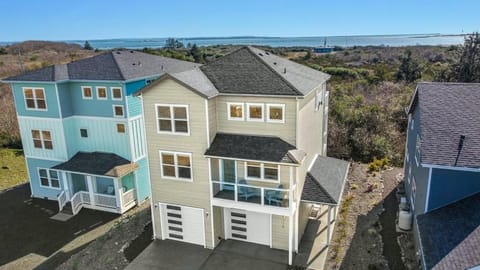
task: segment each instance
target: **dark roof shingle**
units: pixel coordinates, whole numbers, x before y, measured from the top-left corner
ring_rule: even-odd
[[[480,264],[480,192],[454,203],[446,206],[418,216],[417,221],[419,236],[427,270],[433,269],[438,270],[463,269],[467,269]]]
[[[98,175],[105,175],[112,176],[111,172],[115,167],[125,165],[131,164],[130,161],[112,153],[96,152],[89,153],[85,152],[77,152],[70,160],[55,166],[51,168],[66,171],[78,172],[82,173]]]
[[[480,168],[480,84],[476,83],[419,83],[417,89],[412,108],[409,110],[419,109],[420,117],[421,149],[421,162],[427,164],[476,168]],[[461,135],[465,135],[465,139],[461,151],[458,150]]]
[[[251,160],[265,161],[287,163],[297,163],[297,161],[289,155],[289,150],[295,150],[295,146],[292,145],[277,137],[257,136],[233,134],[217,133],[209,149],[208,148],[204,155],[211,156],[233,158]]]
[[[333,158],[321,156],[318,156],[309,172],[307,173],[303,190],[301,200],[310,202],[314,202],[332,204],[338,204],[340,201],[343,187],[348,173],[349,163],[345,161]]]

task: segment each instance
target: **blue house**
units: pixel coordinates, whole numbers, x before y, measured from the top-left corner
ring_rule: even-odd
[[[424,269],[469,269],[480,264],[480,253],[478,243],[480,243],[480,90],[480,84],[454,83],[419,83],[417,87],[408,110],[408,126],[405,159],[405,188],[414,218],[414,231],[416,243]]]
[[[32,197],[41,198],[58,201],[60,210],[67,208],[75,215],[82,207],[118,213],[122,213],[150,197],[150,186],[141,98],[131,95],[166,72],[174,72],[193,68],[195,64],[133,51],[117,50],[78,61],[48,67],[5,79],[2,81],[10,84],[14,97],[20,131],[27,165]]]

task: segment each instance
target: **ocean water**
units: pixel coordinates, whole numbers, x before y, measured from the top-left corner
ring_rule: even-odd
[[[327,46],[339,46],[343,47],[362,46],[399,46],[422,45],[442,45],[446,46],[451,45],[463,44],[464,40],[464,35],[417,34],[410,35],[367,35],[359,36],[297,37],[255,37],[251,36],[241,37],[216,37],[194,38],[177,38],[186,45],[189,43],[200,46],[219,45],[265,45],[275,47],[314,47],[323,46],[326,38]],[[95,48],[103,49],[122,48],[141,49],[146,47],[153,48],[163,47],[167,38],[127,38],[125,39],[113,39],[89,40],[90,44]],[[74,43],[83,45],[86,40],[67,40],[64,42]],[[0,42],[0,45],[4,45],[11,44],[11,42]]]

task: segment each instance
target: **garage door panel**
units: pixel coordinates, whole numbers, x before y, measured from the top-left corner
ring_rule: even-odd
[[[226,232],[227,238],[246,241],[266,245],[270,245],[271,231],[271,219],[269,214],[266,214],[235,209],[225,209],[225,214],[224,214],[226,226]]]
[[[205,245],[204,219],[203,210],[204,209],[165,204],[160,204],[161,217],[162,221],[162,232],[165,238],[201,245]]]

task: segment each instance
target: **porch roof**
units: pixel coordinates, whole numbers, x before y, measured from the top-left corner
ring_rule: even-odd
[[[78,152],[69,160],[53,167],[52,169],[96,175],[101,175],[111,177],[121,177],[137,169],[139,165],[112,153],[96,152]]]
[[[278,137],[266,136],[258,136],[234,134],[217,133],[210,147],[205,153],[206,156],[223,157],[237,159],[254,160],[272,162],[297,164],[301,163],[304,155],[292,145]]]
[[[301,199],[303,201],[317,203],[338,205],[340,201],[343,188],[349,168],[349,162],[333,158],[321,156],[318,156],[314,162],[312,168],[307,173]]]

